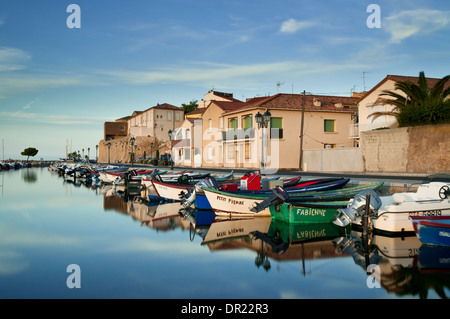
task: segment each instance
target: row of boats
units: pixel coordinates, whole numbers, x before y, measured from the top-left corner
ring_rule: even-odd
[[[76,178],[90,178],[92,182],[117,185],[124,185],[131,190],[145,190],[148,203],[179,202],[181,210],[197,209],[213,211],[218,218],[237,218],[270,217],[274,220],[291,224],[331,223],[335,226],[345,229],[354,228],[389,234],[408,233],[416,234],[422,243],[431,245],[450,246],[450,179],[446,176],[435,176],[419,185],[416,190],[381,196],[379,189],[383,186],[383,182],[352,185],[349,178],[326,178],[310,180],[303,180],[300,176],[283,179],[278,177],[262,178],[258,172],[249,172],[240,178],[235,178],[233,171],[229,174],[215,175],[191,171],[171,172],[154,169],[132,169],[125,167],[94,167],[90,165],[59,165],[51,168],[62,174]]]
[[[26,162],[8,161],[2,162],[4,161],[0,161],[0,171],[5,170],[11,170],[16,169],[27,168],[31,167],[31,164]]]

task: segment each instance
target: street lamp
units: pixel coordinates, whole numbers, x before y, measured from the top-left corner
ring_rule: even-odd
[[[108,149],[108,164],[110,164],[110,151],[111,143],[109,142],[107,143]]]
[[[265,159],[267,155],[267,131],[265,135],[264,132],[267,128],[269,126],[270,128],[271,115],[270,111],[268,110],[267,109],[263,115],[259,112],[255,115],[255,119],[257,123],[259,128],[262,128],[262,133],[261,141],[262,139],[261,154],[261,166],[262,170],[264,170],[266,161]]]
[[[133,159],[134,161],[133,147],[135,142],[135,138],[133,137],[130,138],[131,152],[131,168],[133,168]]]
[[[168,131],[170,143],[171,148],[170,149],[170,156],[171,170],[173,170],[173,165],[172,150],[172,132],[174,131],[170,130]]]
[[[96,145],[96,163],[98,163],[98,147],[100,146]]]

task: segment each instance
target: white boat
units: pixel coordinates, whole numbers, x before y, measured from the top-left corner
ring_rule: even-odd
[[[155,191],[159,197],[160,197],[171,200],[177,201],[181,201],[181,199],[180,195],[189,193],[189,190],[193,190],[194,186],[192,185],[185,185],[166,183],[158,181],[152,179],[151,182]]]
[[[271,216],[269,208],[267,207],[263,210],[257,213],[250,210],[254,205],[255,202],[260,203],[266,198],[261,198],[261,200],[256,200],[255,197],[229,193],[205,187],[203,191],[209,202],[213,211],[219,216],[243,216],[252,217],[259,216],[263,217],[267,216]]]
[[[359,194],[349,202],[349,206],[344,209],[338,209],[339,213],[334,223],[341,226],[345,226],[352,222],[355,225],[361,226],[366,204],[366,195],[370,194],[370,204],[371,218],[374,230],[391,233],[400,232],[414,232],[413,224],[409,218],[411,216],[450,216],[450,183],[446,182],[430,182],[419,186],[416,192],[406,192],[396,193],[386,196],[378,196],[374,191],[366,191]]]

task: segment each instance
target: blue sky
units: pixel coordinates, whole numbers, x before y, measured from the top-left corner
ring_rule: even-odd
[[[4,141],[5,157],[21,158],[20,152],[28,146],[39,148],[38,158],[55,159],[65,155],[66,140],[72,143],[72,151],[90,148],[90,156],[95,158],[95,146],[103,137],[103,123],[161,103],[169,103],[179,106],[194,99],[199,100],[211,89],[232,93],[239,99],[282,93],[299,93],[305,90],[310,93],[348,96],[353,91],[369,90],[388,74],[416,76],[422,70],[427,76],[440,78],[450,73],[450,3],[446,1],[363,1],[359,0],[337,1],[266,1],[220,1],[166,0],[162,1],[48,0],[2,0],[0,4],[0,138]],[[68,28],[66,22],[71,13],[66,10],[70,4],[77,4],[81,10],[81,28]],[[376,4],[380,7],[381,28],[368,28],[367,19],[373,12],[365,12],[369,4]]]

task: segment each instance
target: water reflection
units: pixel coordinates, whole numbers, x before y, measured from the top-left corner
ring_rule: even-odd
[[[36,183],[37,181],[37,175],[35,171],[35,170],[29,168],[25,168],[21,173],[22,173],[23,180],[27,183]]]
[[[348,259],[354,263],[349,265],[368,277],[372,274],[367,270],[369,266],[378,266],[380,276],[375,278],[383,291],[400,296],[426,298],[436,295],[441,298],[448,298],[450,286],[450,248],[425,246],[415,236],[403,237],[390,237],[375,235],[365,237],[359,232],[337,227],[333,224],[308,224],[304,225],[288,224],[268,218],[217,218],[212,211],[182,210],[180,203],[154,204],[147,202],[145,190],[130,194],[124,186],[109,186],[95,185],[78,181],[65,180],[64,183],[74,184],[78,187],[84,186],[96,192],[99,196],[103,196],[103,210],[128,215],[132,220],[139,221],[140,227],[147,227],[151,230],[166,232],[173,231],[177,229],[188,230],[186,240],[192,241],[199,240],[199,245],[213,252],[226,251],[234,253],[245,251],[252,257],[246,262],[254,264],[255,271],[271,272],[277,271],[285,264],[296,262],[298,266],[298,275],[309,276],[314,270],[307,271],[306,262],[320,260],[331,262],[335,259]],[[353,268],[347,271],[354,274]]]
[[[350,236],[337,238],[334,241],[339,250],[351,255],[356,265],[367,271],[369,266],[374,265],[379,266],[379,277],[374,276],[379,282],[382,288],[391,293],[394,293],[399,296],[417,296],[423,299],[427,298],[430,290],[434,290],[439,297],[447,299],[445,289],[450,289],[450,249],[447,247],[437,247],[422,245],[420,241],[416,236],[402,237],[394,237],[376,236],[366,239],[359,232],[351,232]]]

